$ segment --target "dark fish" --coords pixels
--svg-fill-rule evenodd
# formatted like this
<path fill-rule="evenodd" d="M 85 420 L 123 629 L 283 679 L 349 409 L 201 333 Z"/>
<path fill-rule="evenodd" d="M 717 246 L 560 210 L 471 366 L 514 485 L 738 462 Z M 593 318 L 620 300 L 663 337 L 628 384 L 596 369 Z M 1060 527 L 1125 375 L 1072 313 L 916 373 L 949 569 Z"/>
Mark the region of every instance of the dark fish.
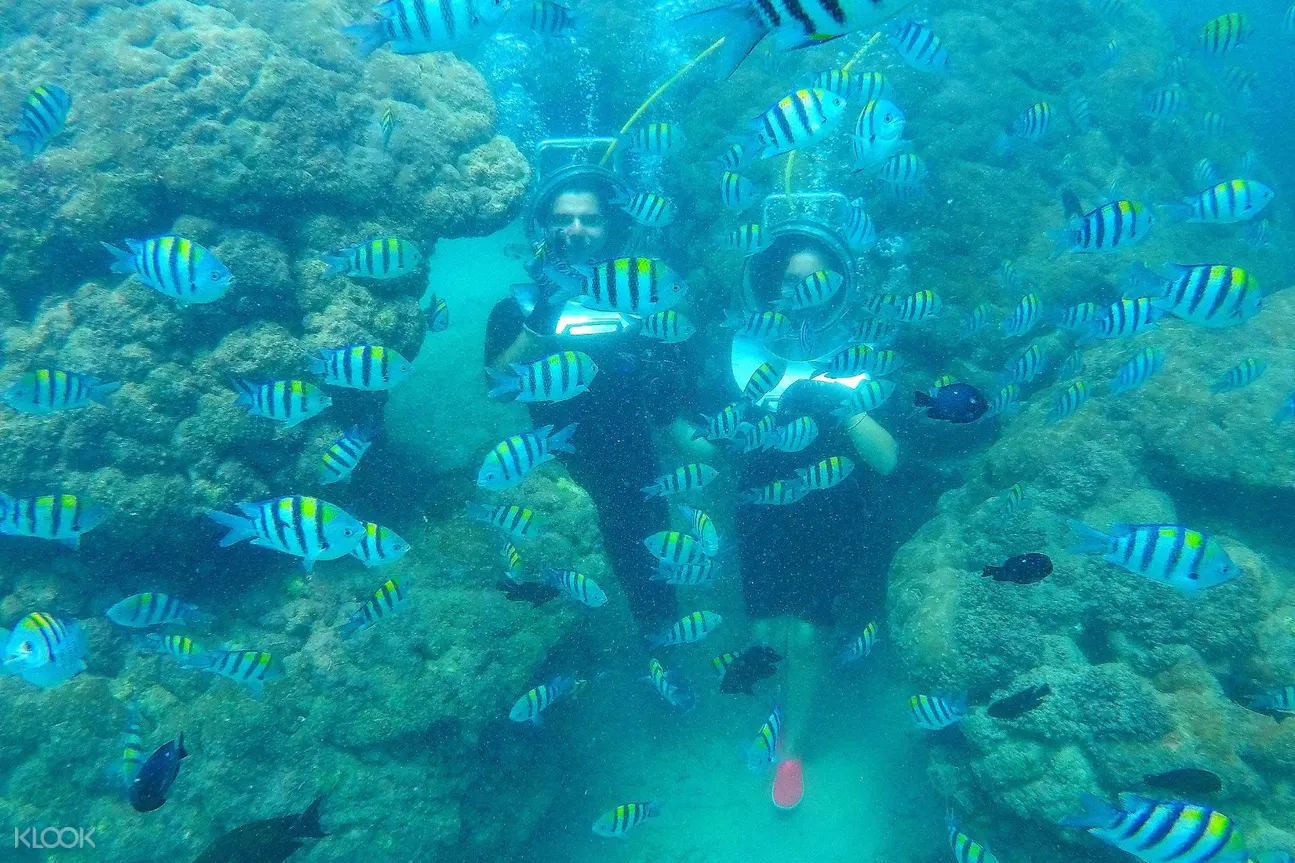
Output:
<path fill-rule="evenodd" d="M 218 838 L 204 850 L 194 863 L 280 863 L 302 848 L 306 838 L 322 838 L 329 835 L 322 830 L 319 819 L 319 808 L 324 798 L 321 794 L 302 814 L 284 816 L 252 822 L 236 828 Z"/>
<path fill-rule="evenodd" d="M 177 739 L 170 741 L 157 749 L 141 767 L 138 774 L 129 787 L 129 801 L 133 808 L 140 812 L 149 812 L 160 808 L 166 801 L 167 794 L 178 776 L 182 759 L 188 756 L 183 744 L 183 732 Z"/>
<path fill-rule="evenodd" d="M 956 383 L 940 387 L 930 392 L 918 391 L 914 393 L 914 401 L 918 406 L 928 408 L 926 414 L 929 418 L 962 424 L 974 422 L 984 415 L 988 408 L 988 401 L 978 389 L 966 383 Z"/>
<path fill-rule="evenodd" d="M 1024 690 L 991 703 L 986 711 L 989 716 L 996 719 L 1015 719 L 1040 706 L 1044 699 L 1051 694 L 1050 686 L 1046 683 L 1042 685 L 1029 687 Z"/>
<path fill-rule="evenodd" d="M 1064 188 L 1061 192 L 1061 200 L 1067 219 L 1081 218 L 1085 213 L 1085 209 L 1078 197 L 1070 188 Z"/>
<path fill-rule="evenodd" d="M 1040 553 L 1027 553 L 1007 559 L 1002 566 L 984 566 L 983 577 L 988 577 L 1000 582 L 1008 582 L 1025 585 L 1040 582 L 1053 571 L 1053 564 L 1049 557 Z"/>
<path fill-rule="evenodd" d="M 719 691 L 726 694 L 754 694 L 752 687 L 756 682 L 773 676 L 777 670 L 777 664 L 784 658 L 769 647 L 762 645 L 756 645 L 739 653 L 725 671 Z"/>
<path fill-rule="evenodd" d="M 1198 768 L 1181 768 L 1143 777 L 1143 782 L 1150 787 L 1168 789 L 1185 795 L 1212 794 L 1221 791 L 1223 786 L 1220 777 L 1210 771 Z"/>
<path fill-rule="evenodd" d="M 505 592 L 506 598 L 512 601 L 521 601 L 530 602 L 533 606 L 538 607 L 548 602 L 558 595 L 558 589 L 549 584 L 541 582 L 515 582 L 505 579 L 500 581 L 498 586 Z"/>

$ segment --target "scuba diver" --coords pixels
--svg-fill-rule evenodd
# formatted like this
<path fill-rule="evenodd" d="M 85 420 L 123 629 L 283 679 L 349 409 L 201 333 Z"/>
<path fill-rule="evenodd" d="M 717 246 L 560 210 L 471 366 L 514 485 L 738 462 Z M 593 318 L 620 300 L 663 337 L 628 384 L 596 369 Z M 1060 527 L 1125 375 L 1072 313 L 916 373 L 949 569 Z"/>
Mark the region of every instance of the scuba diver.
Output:
<path fill-rule="evenodd" d="M 572 300 L 560 299 L 561 291 L 541 274 L 555 262 L 579 266 L 624 255 L 635 239 L 630 218 L 610 202 L 628 195 L 628 188 L 617 172 L 599 167 L 595 162 L 612 138 L 547 141 L 541 144 L 535 191 L 523 218 L 529 239 L 540 249 L 527 266 L 533 282 L 513 286 L 513 295 L 493 307 L 486 329 L 485 360 L 487 368 L 499 368 L 561 350 L 577 349 L 591 356 L 603 371 L 581 397 L 558 403 L 533 403 L 528 406 L 534 426 L 578 424 L 572 443 L 576 453 L 563 460 L 570 476 L 588 493 L 595 506 L 607 555 L 640 628 L 648 633 L 677 619 L 674 588 L 651 579 L 657 570 L 641 541 L 670 523 L 669 503 L 663 498 L 644 499 L 640 491 L 659 475 L 654 434 L 690 408 L 693 398 L 686 344 L 664 345 L 637 335 L 637 322 L 617 312 L 593 311 Z"/>
<path fill-rule="evenodd" d="M 843 277 L 841 288 L 824 304 L 796 311 L 783 310 L 798 332 L 772 341 L 737 333 L 732 342 L 730 367 L 739 390 L 766 360 L 786 369 L 777 385 L 757 405 L 774 414 L 779 429 L 804 415 L 813 417 L 820 432 L 807 448 L 793 453 L 773 449 L 741 459 L 739 489 L 759 489 L 776 480 L 794 479 L 797 471 L 835 455 L 863 462 L 842 485 L 813 492 L 788 505 L 740 505 L 737 527 L 743 596 L 756 641 L 784 657 L 777 671 L 783 722 L 773 799 L 780 808 L 794 808 L 803 793 L 802 759 L 816 692 L 837 654 L 832 649 L 836 599 L 848 592 L 852 603 L 877 616 L 883 611 L 886 574 L 893 544 L 877 540 L 876 499 L 887 496 L 887 478 L 897 465 L 896 441 L 866 413 L 834 416 L 862 378 L 830 379 L 817 374 L 813 364 L 856 342 L 849 311 L 857 296 L 853 257 L 832 225 L 841 221 L 798 215 L 776 224 L 772 211 L 783 205 L 818 213 L 846 203 L 841 195 L 824 193 L 767 199 L 763 211 L 769 245 L 745 261 L 741 295 L 744 315 L 771 311 L 782 297 L 814 272 L 826 271 Z"/>

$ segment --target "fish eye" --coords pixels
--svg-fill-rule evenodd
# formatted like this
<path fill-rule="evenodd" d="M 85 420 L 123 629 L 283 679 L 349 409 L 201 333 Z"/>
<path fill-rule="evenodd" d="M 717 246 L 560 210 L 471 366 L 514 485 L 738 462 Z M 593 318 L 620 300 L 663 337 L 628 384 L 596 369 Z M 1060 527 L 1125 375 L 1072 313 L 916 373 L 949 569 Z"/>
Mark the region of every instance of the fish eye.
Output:
<path fill-rule="evenodd" d="M 351 528 L 344 528 L 344 535 L 348 537 L 354 534 L 355 531 Z"/>
<path fill-rule="evenodd" d="M 1195 572 L 1188 573 L 1188 578 L 1193 581 L 1199 579 L 1199 574 Z"/>
<path fill-rule="evenodd" d="M 213 281 L 219 281 L 222 277 L 218 271 L 214 271 L 210 274 Z"/>

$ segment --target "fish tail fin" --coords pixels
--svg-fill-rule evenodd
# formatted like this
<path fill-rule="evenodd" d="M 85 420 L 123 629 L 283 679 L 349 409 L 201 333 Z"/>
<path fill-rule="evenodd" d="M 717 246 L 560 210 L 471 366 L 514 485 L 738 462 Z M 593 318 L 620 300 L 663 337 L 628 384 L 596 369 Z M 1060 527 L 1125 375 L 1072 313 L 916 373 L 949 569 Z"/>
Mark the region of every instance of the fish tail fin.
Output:
<path fill-rule="evenodd" d="M 322 255 L 324 262 L 328 265 L 326 270 L 322 275 L 328 277 L 345 274 L 350 271 L 350 257 L 339 254 Z"/>
<path fill-rule="evenodd" d="M 998 566 L 987 565 L 983 567 L 982 577 L 992 578 L 996 578 L 998 574 L 1002 572 L 1002 567 Z"/>
<path fill-rule="evenodd" d="M 1142 295 L 1162 297 L 1170 291 L 1172 285 L 1140 261 L 1135 261 L 1130 265 L 1129 280 L 1130 288 Z M 1141 294 L 1145 290 L 1150 290 L 1152 294 Z"/>
<path fill-rule="evenodd" d="M 488 368 L 487 372 L 491 388 L 488 394 L 490 398 L 506 402 L 514 401 L 521 393 L 521 382 L 519 377 L 511 373 Z"/>
<path fill-rule="evenodd" d="M 122 382 L 102 382 L 91 387 L 89 395 L 92 400 L 105 405 L 108 397 L 122 388 Z"/>
<path fill-rule="evenodd" d="M 733 3 L 683 16 L 674 22 L 694 34 L 724 35 L 724 44 L 719 61 L 719 78 L 729 78 L 769 31 L 764 24 L 756 17 L 748 0 L 738 0 Z"/>
<path fill-rule="evenodd" d="M 111 272 L 122 274 L 132 274 L 136 272 L 135 259 L 134 253 L 109 244 L 105 242 L 101 242 L 102 246 L 111 253 L 113 254 L 114 258 L 110 265 Z"/>
<path fill-rule="evenodd" d="M 1105 553 L 1110 550 L 1112 543 L 1112 537 L 1077 520 L 1070 520 L 1069 526 L 1076 540 L 1070 549 L 1072 553 Z"/>
<path fill-rule="evenodd" d="M 644 496 L 644 500 L 648 500 L 661 494 L 661 486 L 655 483 L 651 485 L 643 487 L 640 490 Z"/>
<path fill-rule="evenodd" d="M 290 832 L 290 836 L 294 838 L 322 838 L 330 834 L 323 830 L 320 821 L 320 808 L 326 795 L 319 795 L 305 811 L 298 816 Z"/>
<path fill-rule="evenodd" d="M 1076 243 L 1076 231 L 1070 228 L 1047 231 L 1046 234 L 1053 242 L 1055 246 L 1051 258 L 1056 258 L 1073 249 Z"/>
<path fill-rule="evenodd" d="M 328 363 L 326 357 L 321 354 L 308 353 L 304 354 L 309 362 L 309 373 L 316 375 L 322 375 L 326 373 Z"/>
<path fill-rule="evenodd" d="M 253 398 L 255 389 L 255 385 L 247 379 L 235 376 L 229 379 L 229 385 L 236 392 L 237 396 L 235 403 L 235 407 L 250 408 L 253 404 Z"/>
<path fill-rule="evenodd" d="M 342 34 L 354 40 L 356 53 L 361 58 L 366 58 L 389 40 L 385 27 L 386 19 L 366 22 L 360 22 L 341 28 Z"/>
<path fill-rule="evenodd" d="M 1080 804 L 1083 808 L 1082 812 L 1064 816 L 1059 822 L 1062 826 L 1082 828 L 1108 827 L 1115 823 L 1120 814 L 1118 810 L 1105 801 L 1093 794 L 1085 792 L 1080 794 L 1079 799 Z"/>
<path fill-rule="evenodd" d="M 578 428 L 578 423 L 571 423 L 562 429 L 550 435 L 548 439 L 549 451 L 554 452 L 573 453 L 576 451 L 570 440 Z"/>
<path fill-rule="evenodd" d="M 256 535 L 254 525 L 251 519 L 215 510 L 207 510 L 206 515 L 221 526 L 226 527 L 229 531 L 220 543 L 220 547 L 227 547 L 248 539 L 252 538 Z"/>
<path fill-rule="evenodd" d="M 934 404 L 934 398 L 927 392 L 920 390 L 914 391 L 914 404 L 920 407 L 928 407 Z"/>

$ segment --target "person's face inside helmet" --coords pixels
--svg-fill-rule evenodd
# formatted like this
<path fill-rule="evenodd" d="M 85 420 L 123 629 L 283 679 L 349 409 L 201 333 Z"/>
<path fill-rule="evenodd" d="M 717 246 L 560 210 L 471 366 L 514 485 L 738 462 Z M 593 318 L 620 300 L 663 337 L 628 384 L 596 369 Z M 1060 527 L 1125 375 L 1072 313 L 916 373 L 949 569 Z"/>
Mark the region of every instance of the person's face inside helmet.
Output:
<path fill-rule="evenodd" d="M 582 263 L 598 259 L 607 241 L 607 224 L 601 201 L 595 193 L 586 191 L 571 191 L 559 194 L 554 199 L 549 218 L 549 236 L 555 246 L 569 262 Z"/>
<path fill-rule="evenodd" d="M 798 285 L 812 273 L 829 268 L 824 258 L 818 251 L 808 249 L 795 252 L 788 259 L 782 278 L 783 294 L 787 293 Z"/>

